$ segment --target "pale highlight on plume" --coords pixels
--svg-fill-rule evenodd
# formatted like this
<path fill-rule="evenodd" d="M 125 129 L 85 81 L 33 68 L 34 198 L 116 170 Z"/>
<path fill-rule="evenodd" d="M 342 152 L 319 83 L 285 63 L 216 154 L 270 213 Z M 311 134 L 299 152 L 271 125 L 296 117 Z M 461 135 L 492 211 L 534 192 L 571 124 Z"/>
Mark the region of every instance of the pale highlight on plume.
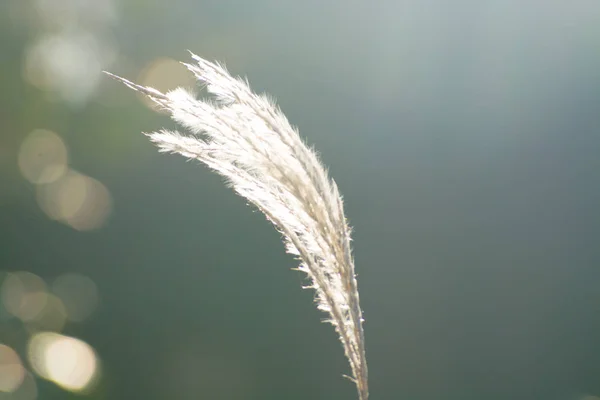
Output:
<path fill-rule="evenodd" d="M 328 321 L 335 327 L 349 362 L 360 400 L 368 400 L 367 369 L 361 311 L 351 248 L 350 228 L 345 218 L 341 196 L 335 183 L 329 176 L 314 151 L 306 146 L 280 109 L 267 96 L 254 94 L 246 81 L 231 76 L 223 66 L 205 60 L 192 54 L 195 64 L 184 64 L 206 88 L 212 99 L 200 100 L 184 89 L 180 88 L 163 94 L 153 88 L 141 86 L 122 78 L 109 74 L 131 88 L 144 94 L 157 104 L 171 113 L 173 119 L 188 130 L 187 136 L 174 131 L 163 130 L 146 135 L 164 152 L 178 153 L 186 157 L 199 160 L 224 177 L 235 191 L 259 208 L 284 236 L 288 252 L 298 257 L 301 262 L 299 269 L 307 274 L 315 291 L 318 308 L 329 315 Z"/>

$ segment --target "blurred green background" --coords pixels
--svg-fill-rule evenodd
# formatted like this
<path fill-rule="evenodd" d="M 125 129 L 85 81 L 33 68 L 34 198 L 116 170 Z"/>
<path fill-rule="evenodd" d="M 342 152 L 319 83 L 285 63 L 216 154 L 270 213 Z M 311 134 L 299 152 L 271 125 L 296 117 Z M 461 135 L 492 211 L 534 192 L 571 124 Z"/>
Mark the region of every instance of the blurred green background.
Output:
<path fill-rule="evenodd" d="M 167 116 L 151 111 L 140 97 L 100 73 L 105 69 L 163 90 L 194 84 L 175 60 L 190 60 L 186 48 L 206 58 L 224 61 L 233 73 L 248 76 L 254 90 L 271 92 L 308 143 L 317 148 L 345 196 L 347 214 L 354 228 L 355 256 L 364 313 L 372 399 L 573 399 L 600 400 L 600 340 L 600 2 L 587 0 L 559 1 L 387 1 L 25 0 L 2 0 L 0 12 L 0 400 L 91 398 L 96 399 L 356 399 L 354 386 L 340 376 L 349 371 L 336 336 L 312 305 L 312 292 L 300 289 L 303 279 L 269 223 L 204 167 L 179 157 L 159 154 L 140 132 L 174 126 Z"/>

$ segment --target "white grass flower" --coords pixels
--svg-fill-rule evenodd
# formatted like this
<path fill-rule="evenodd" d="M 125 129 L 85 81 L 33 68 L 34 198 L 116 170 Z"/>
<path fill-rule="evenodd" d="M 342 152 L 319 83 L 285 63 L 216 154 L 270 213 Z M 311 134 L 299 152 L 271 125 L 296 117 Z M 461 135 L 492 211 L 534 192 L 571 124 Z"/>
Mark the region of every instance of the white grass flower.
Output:
<path fill-rule="evenodd" d="M 266 96 L 253 93 L 247 82 L 231 76 L 223 66 L 205 60 L 192 54 L 195 64 L 184 64 L 213 96 L 212 100 L 198 100 L 185 89 L 179 88 L 164 94 L 150 87 L 144 87 L 114 75 L 110 75 L 133 89 L 142 93 L 171 113 L 173 119 L 189 131 L 189 135 L 163 130 L 146 135 L 164 152 L 178 153 L 186 157 L 199 160 L 224 177 L 234 190 L 261 210 L 283 235 L 288 252 L 297 256 L 301 262 L 299 269 L 307 274 L 315 291 L 318 308 L 329 315 L 328 321 L 335 327 L 349 362 L 360 400 L 368 400 L 367 369 L 361 311 L 350 241 L 350 230 L 343 211 L 342 199 L 335 183 L 329 176 L 314 151 L 306 146 L 280 109 Z"/>

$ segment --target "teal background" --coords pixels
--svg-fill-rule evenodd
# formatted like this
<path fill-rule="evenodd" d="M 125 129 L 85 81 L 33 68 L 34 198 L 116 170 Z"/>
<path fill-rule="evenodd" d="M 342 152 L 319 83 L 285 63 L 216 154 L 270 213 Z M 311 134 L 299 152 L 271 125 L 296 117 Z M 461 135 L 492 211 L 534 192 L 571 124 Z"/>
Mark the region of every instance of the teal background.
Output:
<path fill-rule="evenodd" d="M 372 399 L 511 399 L 580 399 L 600 393 L 600 3 L 593 1 L 314 1 L 95 1 L 112 9 L 115 17 L 98 29 L 116 55 L 104 68 L 132 79 L 157 56 L 188 61 L 187 48 L 204 57 L 224 61 L 233 73 L 247 76 L 255 90 L 271 93 L 308 143 L 317 148 L 344 195 L 347 215 L 354 228 L 354 247 L 365 325 Z M 58 28 L 40 25 L 34 1 L 3 0 L 0 4 L 0 270 L 26 270 L 48 279 L 69 271 L 87 275 L 97 284 L 101 300 L 92 318 L 80 324 L 68 324 L 63 332 L 86 341 L 96 350 L 103 364 L 101 383 L 88 397 L 99 399 L 356 399 L 354 386 L 340 376 L 349 370 L 335 334 L 312 304 L 312 292 L 299 289 L 304 282 L 268 221 L 204 167 L 177 156 L 159 154 L 141 133 L 174 126 L 167 116 L 151 112 L 134 93 L 104 76 L 85 99 L 69 103 L 57 91 L 34 86 L 24 78 L 26 53 L 39 37 Z M 100 229 L 82 232 L 48 218 L 36 203 L 34 186 L 21 177 L 17 163 L 18 148 L 28 133 L 35 128 L 55 130 L 68 146 L 71 167 L 104 183 L 114 200 L 110 216 Z M 27 335 L 17 319 L 0 319 L 0 341 L 22 352 Z M 39 379 L 39 400 L 79 397 Z M 75 7 L 95 21 L 90 1 L 61 1 L 62 14 Z"/>

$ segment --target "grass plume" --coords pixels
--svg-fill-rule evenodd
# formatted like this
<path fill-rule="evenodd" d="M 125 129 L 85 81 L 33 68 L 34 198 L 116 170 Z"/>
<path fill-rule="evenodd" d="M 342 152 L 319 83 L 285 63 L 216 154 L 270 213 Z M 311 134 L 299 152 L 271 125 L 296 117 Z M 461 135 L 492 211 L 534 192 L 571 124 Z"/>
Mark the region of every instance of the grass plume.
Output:
<path fill-rule="evenodd" d="M 222 65 L 210 62 L 192 54 L 194 64 L 184 64 L 213 97 L 201 101 L 182 87 L 164 94 L 150 87 L 144 87 L 112 74 L 108 74 L 133 89 L 144 94 L 161 107 L 170 112 L 173 119 L 187 130 L 185 135 L 175 131 L 162 130 L 146 135 L 163 152 L 177 153 L 200 161 L 225 178 L 228 184 L 240 195 L 260 209 L 282 234 L 288 252 L 298 257 L 301 263 L 298 269 L 306 273 L 311 283 L 309 287 L 315 290 L 317 307 L 329 315 L 327 320 L 335 327 L 350 365 L 352 374 L 351 379 L 356 384 L 359 400 L 368 400 L 367 369 L 362 317 L 351 249 L 350 229 L 344 214 L 341 194 L 314 151 L 307 147 L 275 103 L 265 95 L 258 95 L 251 91 L 247 81 L 232 77 Z"/>

